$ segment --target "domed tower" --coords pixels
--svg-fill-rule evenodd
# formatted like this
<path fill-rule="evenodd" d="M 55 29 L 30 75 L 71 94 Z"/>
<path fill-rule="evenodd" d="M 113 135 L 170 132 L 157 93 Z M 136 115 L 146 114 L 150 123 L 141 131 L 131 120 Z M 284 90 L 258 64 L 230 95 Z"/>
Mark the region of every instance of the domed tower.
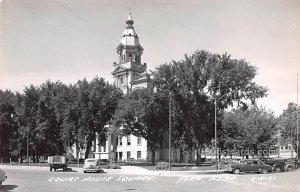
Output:
<path fill-rule="evenodd" d="M 142 83 L 145 88 L 145 81 L 141 81 L 145 76 L 147 68 L 146 64 L 141 64 L 141 57 L 143 53 L 143 48 L 139 42 L 139 38 L 133 26 L 134 22 L 130 13 L 126 21 L 127 26 L 122 35 L 120 43 L 117 48 L 117 52 L 119 57 L 119 62 L 114 64 L 114 69 L 112 73 L 114 77 L 114 81 L 115 85 L 123 90 L 124 94 L 128 93 L 134 88 L 139 87 Z"/>

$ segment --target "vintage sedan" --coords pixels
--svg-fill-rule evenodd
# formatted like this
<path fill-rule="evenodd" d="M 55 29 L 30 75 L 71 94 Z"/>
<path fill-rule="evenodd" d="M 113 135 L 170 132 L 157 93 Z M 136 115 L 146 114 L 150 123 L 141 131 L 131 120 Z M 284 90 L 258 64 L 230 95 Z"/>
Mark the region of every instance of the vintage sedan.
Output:
<path fill-rule="evenodd" d="M 1 183 L 7 179 L 7 177 L 4 171 L 0 169 L 0 186 L 3 184 Z"/>
<path fill-rule="evenodd" d="M 85 159 L 84 163 L 83 170 L 84 173 L 91 172 L 96 172 L 100 173 L 102 169 L 101 170 L 100 163 L 100 159 L 90 158 L 89 159 Z"/>
<path fill-rule="evenodd" d="M 247 160 L 243 160 L 239 163 L 235 164 L 233 164 L 227 167 L 226 171 L 232 173 L 238 174 L 241 172 L 259 173 L 261 173 L 265 174 L 272 171 L 273 170 L 271 166 L 264 163 L 260 160 L 250 159 L 252 160 L 248 159 Z"/>

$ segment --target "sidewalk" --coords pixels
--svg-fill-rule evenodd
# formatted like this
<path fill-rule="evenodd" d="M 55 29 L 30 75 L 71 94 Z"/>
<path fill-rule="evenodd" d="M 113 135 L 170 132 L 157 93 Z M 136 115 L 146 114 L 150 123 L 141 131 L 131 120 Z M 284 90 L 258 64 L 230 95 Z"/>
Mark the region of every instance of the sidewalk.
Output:
<path fill-rule="evenodd" d="M 112 174 L 116 174 L 137 175 L 145 175 L 170 176 L 191 175 L 197 175 L 218 174 L 222 174 L 226 172 L 223 170 L 215 171 L 217 170 L 208 170 L 202 171 L 204 170 L 192 171 L 152 171 L 141 167 L 135 166 L 121 166 L 121 169 L 103 169 L 105 173 Z M 31 170 L 50 171 L 49 167 L 35 166 L 28 166 L 8 165 L 0 165 L 0 169 L 22 169 Z M 82 168 L 73 167 L 69 167 L 74 171 L 79 172 L 83 172 Z"/>

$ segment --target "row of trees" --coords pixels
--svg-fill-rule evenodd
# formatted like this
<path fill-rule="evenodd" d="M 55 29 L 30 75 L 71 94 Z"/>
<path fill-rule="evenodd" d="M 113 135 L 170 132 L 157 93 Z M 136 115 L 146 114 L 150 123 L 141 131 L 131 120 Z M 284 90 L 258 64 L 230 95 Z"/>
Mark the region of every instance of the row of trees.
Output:
<path fill-rule="evenodd" d="M 197 159 L 201 158 L 201 150 L 210 146 L 214 143 L 214 121 L 215 103 L 217 107 L 218 145 L 219 149 L 269 149 L 277 142 L 274 136 L 279 130 L 283 133 L 283 142 L 288 138 L 289 132 L 288 123 L 293 124 L 289 116 L 290 112 L 286 112 L 279 118 L 275 118 L 273 114 L 265 109 L 256 107 L 255 103 L 256 99 L 267 95 L 267 88 L 260 86 L 253 82 L 257 69 L 244 60 L 233 59 L 227 54 L 214 54 L 207 51 L 196 51 L 190 56 L 185 55 L 184 59 L 161 65 L 152 72 L 152 85 L 147 88 L 135 90 L 124 96 L 120 90 L 107 83 L 101 78 L 97 77 L 90 82 L 83 80 L 73 85 L 66 85 L 60 82 L 52 82 L 48 81 L 37 87 L 32 86 L 26 87 L 23 93 L 13 93 L 9 91 L 0 91 L 0 121 L 1 125 L 0 134 L 0 155 L 21 156 L 25 155 L 27 144 L 30 144 L 34 156 L 66 153 L 68 148 L 75 145 L 79 149 L 86 149 L 86 158 L 93 141 L 97 135 L 105 139 L 107 131 L 104 125 L 111 124 L 121 134 L 132 134 L 143 137 L 147 140 L 149 148 L 152 152 L 152 162 L 154 163 L 155 155 L 154 151 L 162 145 L 169 132 L 169 108 L 172 113 L 172 146 L 179 150 L 181 154 L 185 151 L 191 151 L 197 148 L 198 154 Z M 237 108 L 229 112 L 225 111 L 230 107 Z M 123 127 L 121 133 L 118 128 Z"/>
<path fill-rule="evenodd" d="M 96 77 L 89 83 L 85 78 L 73 85 L 66 85 L 60 82 L 54 82 L 48 81 L 37 87 L 33 86 L 25 87 L 24 92 L 15 94 L 10 91 L 0 91 L 0 107 L 1 117 L 0 121 L 1 125 L 0 133 L 1 139 L 1 148 L 0 153 L 1 157 L 6 157 L 11 156 L 17 158 L 26 156 L 28 148 L 35 161 L 42 155 L 53 155 L 66 153 L 71 146 L 76 146 L 77 149 L 87 149 L 85 156 L 87 157 L 88 153 L 96 134 L 105 137 L 106 131 L 104 127 L 110 120 L 122 95 L 121 91 L 104 81 L 104 79 Z"/>

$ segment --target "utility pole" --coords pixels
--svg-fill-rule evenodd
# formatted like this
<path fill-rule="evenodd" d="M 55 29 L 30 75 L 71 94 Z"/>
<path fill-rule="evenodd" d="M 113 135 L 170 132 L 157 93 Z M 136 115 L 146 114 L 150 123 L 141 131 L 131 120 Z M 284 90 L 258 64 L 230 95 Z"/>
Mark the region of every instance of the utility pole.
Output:
<path fill-rule="evenodd" d="M 214 102 L 215 106 L 215 155 L 216 167 L 217 172 L 218 170 L 218 159 L 217 154 L 218 156 L 217 151 L 217 104 L 216 97 Z"/>
<path fill-rule="evenodd" d="M 299 132 L 298 134 L 299 119 L 299 115 L 298 108 L 299 108 L 298 103 L 298 72 L 297 74 L 297 100 L 296 111 L 297 115 L 296 130 L 297 146 L 296 150 L 297 148 L 296 152 L 297 156 L 297 161 L 299 158 L 298 152 L 299 150 L 299 140 L 298 142 L 299 138 L 298 140 L 299 134 L 298 136 Z"/>
<path fill-rule="evenodd" d="M 169 171 L 171 171 L 171 114 L 172 116 L 171 110 L 171 106 L 172 108 L 171 103 L 172 95 L 170 92 L 169 97 Z"/>
<path fill-rule="evenodd" d="M 27 127 L 27 164 L 29 167 L 29 132 L 28 134 L 29 130 L 29 127 Z"/>

